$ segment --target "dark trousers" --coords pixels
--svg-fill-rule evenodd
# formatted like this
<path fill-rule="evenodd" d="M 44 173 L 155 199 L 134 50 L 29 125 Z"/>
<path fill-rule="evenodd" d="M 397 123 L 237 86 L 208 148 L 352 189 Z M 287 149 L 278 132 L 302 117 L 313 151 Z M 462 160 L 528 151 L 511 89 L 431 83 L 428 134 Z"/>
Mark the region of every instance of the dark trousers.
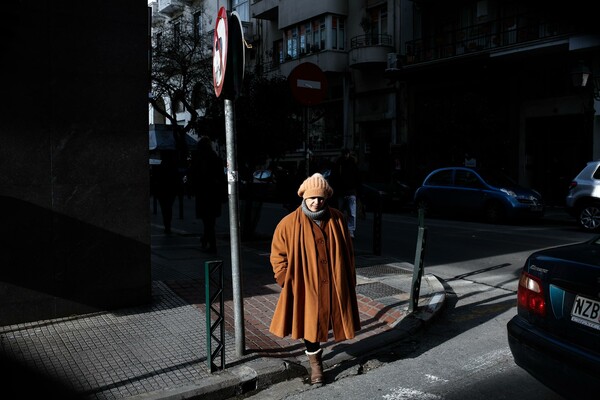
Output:
<path fill-rule="evenodd" d="M 173 211 L 173 206 L 176 196 L 175 194 L 167 194 L 158 196 L 158 200 L 161 211 L 163 222 L 165 232 L 171 232 L 171 227 Z"/>

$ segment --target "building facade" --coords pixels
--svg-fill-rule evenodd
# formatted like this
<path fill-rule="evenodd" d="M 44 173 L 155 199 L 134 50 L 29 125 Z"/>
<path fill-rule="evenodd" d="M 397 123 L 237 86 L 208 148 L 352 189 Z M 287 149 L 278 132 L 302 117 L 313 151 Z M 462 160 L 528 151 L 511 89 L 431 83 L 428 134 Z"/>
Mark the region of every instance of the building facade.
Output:
<path fill-rule="evenodd" d="M 501 169 L 520 182 L 541 191 L 549 205 L 563 205 L 569 182 L 586 162 L 598 157 L 599 132 L 598 115 L 600 108 L 598 89 L 599 36 L 593 20 L 580 13 L 583 3 L 548 4 L 534 1 L 500 1 L 444 2 L 423 0 L 415 2 L 412 20 L 415 27 L 413 38 L 405 43 L 402 68 L 394 74 L 397 80 L 406 84 L 407 94 L 409 168 L 418 181 L 432 168 L 463 162 L 466 154 L 475 159 L 478 165 Z"/>
<path fill-rule="evenodd" d="M 315 158 L 333 159 L 344 146 L 352 149 L 359 161 L 364 181 L 386 183 L 396 175 L 415 188 L 429 171 L 439 166 L 463 164 L 467 157 L 478 165 L 501 169 L 523 184 L 539 189 L 551 204 L 562 205 L 569 181 L 586 162 L 600 156 L 598 112 L 600 108 L 598 90 L 600 41 L 595 25 L 578 11 L 585 4 L 577 0 L 570 4 L 550 5 L 536 1 L 497 0 L 461 1 L 420 0 L 304 0 L 251 0 L 227 2 L 204 2 L 238 11 L 244 22 L 244 37 L 253 46 L 246 54 L 246 68 L 263 75 L 289 77 L 291 72 L 302 63 L 315 63 L 327 77 L 327 94 L 321 103 L 307 107 L 305 117 L 308 125 L 304 149 L 288 156 L 300 158 L 308 151 Z M 179 9 L 192 7 L 199 2 L 178 0 Z M 165 4 L 176 1 L 160 0 L 157 13 L 165 15 Z M 216 16 L 216 8 L 206 12 Z"/>

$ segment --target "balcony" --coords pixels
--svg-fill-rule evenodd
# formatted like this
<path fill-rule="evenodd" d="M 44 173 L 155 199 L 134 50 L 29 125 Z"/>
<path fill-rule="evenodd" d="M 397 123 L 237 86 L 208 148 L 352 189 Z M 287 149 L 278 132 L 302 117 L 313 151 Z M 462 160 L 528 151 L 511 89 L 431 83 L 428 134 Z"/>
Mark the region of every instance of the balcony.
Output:
<path fill-rule="evenodd" d="M 168 16 L 172 16 L 174 14 L 183 10 L 184 5 L 189 1 L 183 0 L 158 0 L 157 11 L 160 13 L 162 13 Z"/>
<path fill-rule="evenodd" d="M 349 66 L 351 67 L 358 68 L 373 64 L 387 64 L 387 54 L 394 51 L 391 35 L 383 35 L 367 34 L 354 37 L 351 40 L 349 55 Z"/>
<path fill-rule="evenodd" d="M 259 63 L 256 67 L 256 74 L 269 76 L 274 75 L 281 75 L 287 77 L 296 66 L 304 62 L 310 62 L 316 64 L 325 72 L 344 72 L 347 65 L 347 55 L 344 51 L 332 50 L 315 50 L 308 53 L 303 53 L 294 57 L 288 56 L 284 61 L 271 61 Z"/>
<path fill-rule="evenodd" d="M 250 7 L 250 13 L 252 17 L 257 19 L 274 20 L 278 19 L 278 8 L 279 0 L 252 0 Z"/>
<path fill-rule="evenodd" d="M 488 53 L 513 47 L 517 47 L 539 41 L 549 41 L 575 32 L 574 27 L 561 21 L 549 21 L 533 15 L 519 15 L 502 19 L 492 20 L 485 23 L 470 26 L 452 31 L 447 31 L 442 34 L 406 42 L 406 65 L 414 64 L 481 53 Z"/>

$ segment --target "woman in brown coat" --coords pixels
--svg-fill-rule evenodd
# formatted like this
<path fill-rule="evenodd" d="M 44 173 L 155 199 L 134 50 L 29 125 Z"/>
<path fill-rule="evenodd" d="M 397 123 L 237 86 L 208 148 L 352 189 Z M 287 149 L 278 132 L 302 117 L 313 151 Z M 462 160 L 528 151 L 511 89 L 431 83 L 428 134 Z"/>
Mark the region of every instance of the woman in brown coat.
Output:
<path fill-rule="evenodd" d="M 353 244 L 343 215 L 339 210 L 327 206 L 327 201 L 334 192 L 322 175 L 317 173 L 306 179 L 299 188 L 298 195 L 304 199 L 300 206 L 282 219 L 276 227 L 272 241 L 270 260 L 276 281 L 282 288 L 270 327 L 270 332 L 279 337 L 290 335 L 295 339 L 303 339 L 311 368 L 311 384 L 323 384 L 321 342 L 326 342 L 331 328 L 335 342 L 353 338 L 360 327 L 360 323 L 355 289 L 356 279 Z"/>

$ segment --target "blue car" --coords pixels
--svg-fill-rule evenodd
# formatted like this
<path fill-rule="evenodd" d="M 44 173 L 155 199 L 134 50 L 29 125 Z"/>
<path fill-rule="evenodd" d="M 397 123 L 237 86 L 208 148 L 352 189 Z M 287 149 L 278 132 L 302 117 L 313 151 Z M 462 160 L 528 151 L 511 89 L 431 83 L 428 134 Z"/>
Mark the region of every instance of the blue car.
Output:
<path fill-rule="evenodd" d="M 515 363 L 545 385 L 567 399 L 597 399 L 600 385 L 600 235 L 586 242 L 537 251 L 529 256 L 520 274 L 517 297 L 517 314 L 507 324 L 508 341 Z"/>
<path fill-rule="evenodd" d="M 424 180 L 421 186 L 415 191 L 414 204 L 417 208 L 421 208 L 429 215 L 439 213 L 480 217 L 491 223 L 520 218 L 541 218 L 544 214 L 544 202 L 542 196 L 537 191 L 523 187 L 499 171 L 465 167 L 448 167 L 434 170 Z"/>

